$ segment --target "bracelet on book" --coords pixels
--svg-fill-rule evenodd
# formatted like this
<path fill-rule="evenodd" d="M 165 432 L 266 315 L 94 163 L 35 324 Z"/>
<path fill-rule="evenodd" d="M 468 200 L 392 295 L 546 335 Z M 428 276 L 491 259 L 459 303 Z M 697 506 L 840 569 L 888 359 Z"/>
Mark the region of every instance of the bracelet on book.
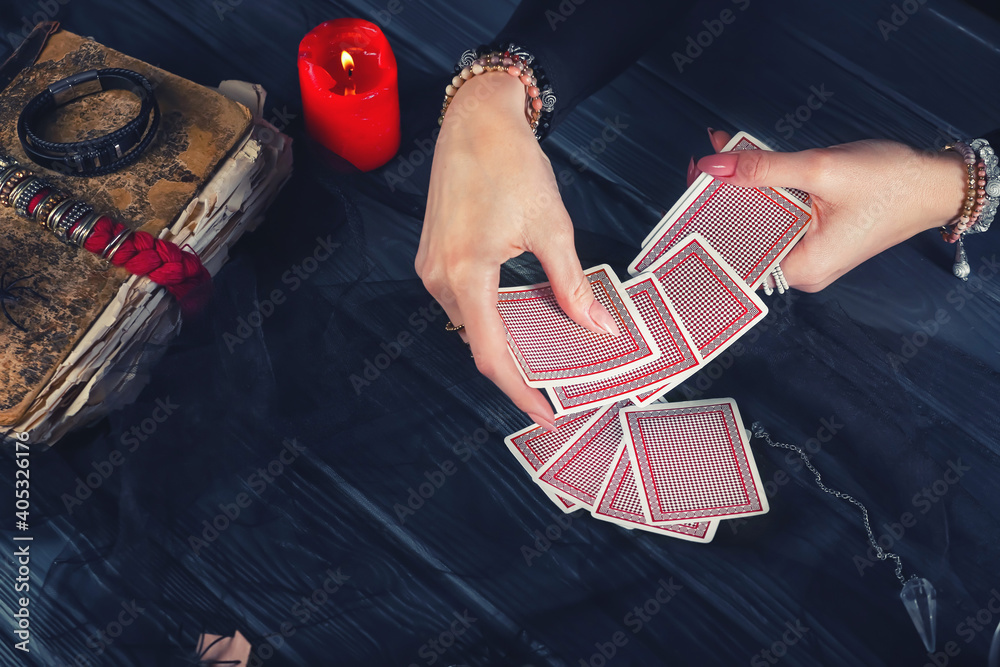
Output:
<path fill-rule="evenodd" d="M 51 232 L 61 241 L 89 251 L 103 258 L 113 265 L 123 267 L 135 275 L 147 276 L 154 282 L 163 286 L 181 302 L 187 313 L 196 310 L 207 296 L 207 290 L 194 290 L 210 285 L 211 277 L 197 255 L 142 231 L 135 232 L 108 216 L 97 213 L 90 205 L 61 191 L 23 167 L 14 159 L 0 152 L 0 205 L 13 208 L 19 216 L 32 220 Z"/>
<path fill-rule="evenodd" d="M 525 87 L 525 117 L 536 139 L 543 139 L 549 128 L 551 116 L 557 98 L 546 80 L 543 69 L 534 61 L 534 56 L 511 42 L 497 47 L 482 46 L 477 49 L 464 52 L 455 68 L 455 73 L 451 82 L 446 88 L 445 95 L 439 119 L 439 125 L 443 124 L 446 113 L 455 95 L 464 83 L 475 76 L 490 72 L 504 72 L 513 77 L 518 78 Z"/>
<path fill-rule="evenodd" d="M 23 148 L 30 159 L 41 166 L 67 175 L 80 176 L 99 176 L 121 169 L 134 163 L 148 147 L 156 133 L 160 120 L 160 111 L 151 85 L 145 77 L 131 70 L 115 68 L 81 72 L 53 83 L 30 101 L 21 112 L 17 125 L 18 135 Z M 40 137 L 35 128 L 37 119 L 58 107 L 78 98 L 107 90 L 127 90 L 140 100 L 139 113 L 124 125 L 103 136 L 78 142 L 60 143 L 46 141 Z"/>
<path fill-rule="evenodd" d="M 957 244 L 953 272 L 955 276 L 966 281 L 971 273 L 963 240 L 965 235 L 983 232 L 989 229 L 1000 204 L 1000 166 L 996 155 L 989 143 L 982 138 L 965 142 L 957 141 L 941 150 L 954 150 L 962 155 L 967 171 L 967 192 L 960 214 L 940 229 L 942 236 L 946 242 Z"/>

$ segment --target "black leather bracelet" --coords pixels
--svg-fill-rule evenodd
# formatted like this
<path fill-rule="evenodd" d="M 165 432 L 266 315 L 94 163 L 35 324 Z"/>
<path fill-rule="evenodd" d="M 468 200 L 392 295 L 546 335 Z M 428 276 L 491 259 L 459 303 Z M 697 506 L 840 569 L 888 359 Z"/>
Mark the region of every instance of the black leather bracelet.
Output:
<path fill-rule="evenodd" d="M 145 77 L 131 70 L 113 68 L 83 72 L 55 82 L 29 102 L 21 112 L 17 127 L 21 145 L 30 159 L 40 166 L 73 176 L 98 176 L 113 172 L 133 164 L 150 144 L 159 126 L 160 113 L 151 84 Z M 121 127 L 101 137 L 73 143 L 57 143 L 44 140 L 34 130 L 39 117 L 75 99 L 105 90 L 126 90 L 137 96 L 142 104 L 138 115 Z"/>

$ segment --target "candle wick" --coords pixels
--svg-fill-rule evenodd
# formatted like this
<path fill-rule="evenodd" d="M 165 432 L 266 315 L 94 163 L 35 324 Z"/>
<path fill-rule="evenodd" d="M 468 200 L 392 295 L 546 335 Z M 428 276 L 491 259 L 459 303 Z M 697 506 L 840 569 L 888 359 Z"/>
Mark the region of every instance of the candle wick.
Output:
<path fill-rule="evenodd" d="M 350 79 L 353 75 L 353 68 L 348 68 L 348 75 Z"/>

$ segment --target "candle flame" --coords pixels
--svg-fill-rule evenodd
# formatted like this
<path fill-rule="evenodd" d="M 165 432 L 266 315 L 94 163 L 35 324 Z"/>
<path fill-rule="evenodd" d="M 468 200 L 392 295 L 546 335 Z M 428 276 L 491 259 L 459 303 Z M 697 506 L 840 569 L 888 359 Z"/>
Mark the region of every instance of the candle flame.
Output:
<path fill-rule="evenodd" d="M 351 55 L 344 49 L 341 56 L 341 63 L 348 76 L 348 80 L 344 89 L 344 95 L 356 95 L 356 87 L 352 79 L 354 66 L 354 61 Z"/>

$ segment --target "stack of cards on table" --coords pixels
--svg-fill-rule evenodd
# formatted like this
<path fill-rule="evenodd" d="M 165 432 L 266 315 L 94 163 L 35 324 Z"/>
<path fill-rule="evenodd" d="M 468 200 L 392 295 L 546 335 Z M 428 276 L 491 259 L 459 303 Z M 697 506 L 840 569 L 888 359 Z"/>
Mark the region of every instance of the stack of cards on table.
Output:
<path fill-rule="evenodd" d="M 638 528 L 682 539 L 700 542 L 711 542 L 720 520 L 747 517 L 768 512 L 768 504 L 737 406 L 732 399 L 709 400 L 636 406 L 626 399 L 607 406 L 557 418 L 554 432 L 535 424 L 507 437 L 506 441 L 511 452 L 554 503 L 565 513 L 586 507 L 594 517 L 630 528 Z"/>
<path fill-rule="evenodd" d="M 740 188 L 702 174 L 648 235 L 628 270 L 634 277 L 622 284 L 609 266 L 601 265 L 585 271 L 595 296 L 615 319 L 620 335 L 596 334 L 576 324 L 562 312 L 548 283 L 500 290 L 497 307 L 507 331 L 508 348 L 528 386 L 544 388 L 556 409 L 557 430 L 549 433 L 536 426 L 508 436 L 508 447 L 563 511 L 586 507 L 598 518 L 695 541 L 710 541 L 719 519 L 763 513 L 767 507 L 735 402 L 724 400 L 668 404 L 657 401 L 734 343 L 768 313 L 756 290 L 806 231 L 811 217 L 809 195 L 781 188 Z M 771 150 L 742 131 L 723 150 Z"/>

